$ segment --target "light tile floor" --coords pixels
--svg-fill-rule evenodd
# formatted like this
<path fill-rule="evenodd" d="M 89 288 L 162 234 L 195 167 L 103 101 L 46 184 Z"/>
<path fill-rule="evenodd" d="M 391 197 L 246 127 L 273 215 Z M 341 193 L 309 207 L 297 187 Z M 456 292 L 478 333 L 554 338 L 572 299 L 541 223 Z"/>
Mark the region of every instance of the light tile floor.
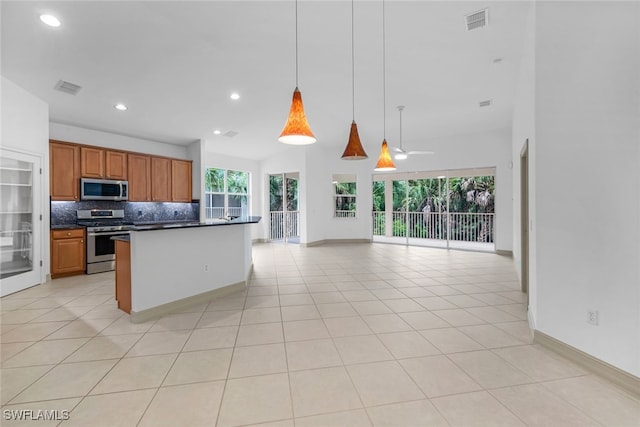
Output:
<path fill-rule="evenodd" d="M 59 279 L 0 299 L 1 384 L 2 426 L 30 424 L 5 419 L 10 410 L 69 410 L 69 421 L 32 421 L 33 425 L 124 426 L 412 426 L 640 426 L 640 402 L 630 395 L 542 347 L 532 345 L 525 309 L 510 259 L 492 254 L 378 244 L 327 245 L 303 249 L 297 245 L 263 244 L 254 246 L 254 271 L 247 290 L 141 324 L 133 324 L 115 307 L 113 273 Z"/>

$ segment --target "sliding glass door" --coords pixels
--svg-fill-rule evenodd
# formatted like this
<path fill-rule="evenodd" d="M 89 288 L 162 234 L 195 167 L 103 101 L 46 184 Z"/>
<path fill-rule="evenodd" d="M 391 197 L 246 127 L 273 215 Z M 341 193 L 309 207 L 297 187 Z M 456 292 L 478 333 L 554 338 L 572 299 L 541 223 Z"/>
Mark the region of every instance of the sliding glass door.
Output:
<path fill-rule="evenodd" d="M 495 214 L 495 170 L 491 168 L 475 169 L 419 172 L 377 175 L 373 176 L 373 228 L 372 232 L 374 241 L 429 246 L 493 251 Z"/>

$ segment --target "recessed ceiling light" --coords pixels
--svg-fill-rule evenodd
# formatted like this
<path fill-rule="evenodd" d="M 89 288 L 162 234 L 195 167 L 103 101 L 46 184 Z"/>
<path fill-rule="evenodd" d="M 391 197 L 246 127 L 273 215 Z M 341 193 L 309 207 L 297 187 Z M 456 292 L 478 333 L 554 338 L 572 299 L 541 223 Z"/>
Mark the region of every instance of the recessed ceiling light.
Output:
<path fill-rule="evenodd" d="M 213 133 L 216 135 L 220 135 L 221 133 L 221 131 L 216 129 L 215 131 L 214 129 Z"/>
<path fill-rule="evenodd" d="M 53 15 L 43 14 L 44 15 L 40 15 L 40 20 L 47 25 L 51 26 L 52 27 L 59 27 L 61 24 L 60 20 L 54 16 Z"/>
<path fill-rule="evenodd" d="M 114 108 L 120 111 L 126 111 L 128 108 L 125 104 L 119 103 L 115 105 L 114 104 Z"/>
<path fill-rule="evenodd" d="M 235 93 L 231 93 L 230 97 L 232 100 L 236 100 L 240 99 L 240 95 L 238 93 L 234 92 Z"/>

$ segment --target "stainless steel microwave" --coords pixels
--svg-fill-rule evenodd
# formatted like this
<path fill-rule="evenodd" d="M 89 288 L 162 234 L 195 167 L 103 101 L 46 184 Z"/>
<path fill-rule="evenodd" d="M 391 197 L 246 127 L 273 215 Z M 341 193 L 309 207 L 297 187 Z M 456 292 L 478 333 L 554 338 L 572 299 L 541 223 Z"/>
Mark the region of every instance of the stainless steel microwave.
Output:
<path fill-rule="evenodd" d="M 81 200 L 99 200 L 122 201 L 128 200 L 128 181 L 105 180 L 101 179 L 95 179 L 81 178 Z"/>

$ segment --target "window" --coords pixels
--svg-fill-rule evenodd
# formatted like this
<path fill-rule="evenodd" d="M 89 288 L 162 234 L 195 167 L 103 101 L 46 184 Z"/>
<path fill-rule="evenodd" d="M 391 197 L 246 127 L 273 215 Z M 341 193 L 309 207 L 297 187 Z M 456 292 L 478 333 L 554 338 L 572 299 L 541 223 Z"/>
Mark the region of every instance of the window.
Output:
<path fill-rule="evenodd" d="M 227 216 L 249 216 L 249 180 L 250 174 L 247 172 L 212 168 L 208 168 L 205 175 L 206 217 L 208 219 Z"/>
<path fill-rule="evenodd" d="M 334 198 L 334 217 L 339 218 L 356 218 L 356 175 L 335 174 L 333 176 Z"/>

